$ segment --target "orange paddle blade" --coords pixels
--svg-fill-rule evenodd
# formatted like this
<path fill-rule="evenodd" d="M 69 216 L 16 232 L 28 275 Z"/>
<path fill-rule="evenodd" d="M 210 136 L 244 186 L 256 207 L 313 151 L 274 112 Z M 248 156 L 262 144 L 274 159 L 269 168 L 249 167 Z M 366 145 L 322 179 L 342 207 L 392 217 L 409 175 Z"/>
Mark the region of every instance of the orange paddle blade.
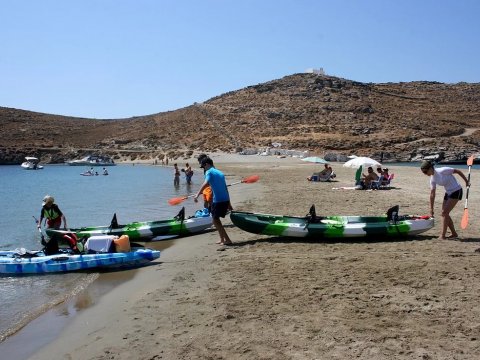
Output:
<path fill-rule="evenodd" d="M 171 205 L 177 205 L 181 203 L 188 198 L 184 196 L 185 197 L 179 197 L 173 198 L 167 201 Z"/>
<path fill-rule="evenodd" d="M 250 176 L 245 178 L 240 182 L 245 183 L 254 183 L 258 181 L 259 180 L 259 176 L 257 175 L 252 175 Z"/>
<path fill-rule="evenodd" d="M 474 157 L 473 155 L 469 157 L 467 161 L 467 165 L 469 166 L 472 166 L 474 161 Z"/>
<path fill-rule="evenodd" d="M 461 227 L 462 229 L 466 229 L 468 225 L 468 209 L 466 209 L 468 208 L 464 209 L 464 213 L 461 221 Z"/>

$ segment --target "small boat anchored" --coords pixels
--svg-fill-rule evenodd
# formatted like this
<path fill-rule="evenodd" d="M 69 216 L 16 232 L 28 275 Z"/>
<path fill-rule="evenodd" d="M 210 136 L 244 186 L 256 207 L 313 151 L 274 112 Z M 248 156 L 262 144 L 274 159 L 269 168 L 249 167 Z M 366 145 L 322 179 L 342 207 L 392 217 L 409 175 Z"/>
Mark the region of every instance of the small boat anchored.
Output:
<path fill-rule="evenodd" d="M 25 157 L 25 162 L 22 163 L 21 166 L 23 169 L 28 170 L 38 170 L 43 169 L 43 165 L 39 165 L 39 159 L 35 157 L 27 157 L 29 156 Z"/>
<path fill-rule="evenodd" d="M 79 160 L 73 160 L 67 161 L 68 165 L 75 166 L 112 166 L 116 165 L 114 161 L 110 157 L 101 155 L 89 155 Z"/>

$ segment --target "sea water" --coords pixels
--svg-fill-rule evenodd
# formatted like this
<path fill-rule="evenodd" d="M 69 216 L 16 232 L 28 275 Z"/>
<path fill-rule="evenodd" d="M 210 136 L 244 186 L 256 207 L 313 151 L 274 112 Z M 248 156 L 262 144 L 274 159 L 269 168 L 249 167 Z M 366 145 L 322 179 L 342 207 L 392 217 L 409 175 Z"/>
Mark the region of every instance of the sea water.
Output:
<path fill-rule="evenodd" d="M 25 248 L 29 250 L 37 250 L 41 248 L 41 236 L 36 226 L 34 216 L 39 220 L 43 197 L 48 194 L 53 197 L 65 216 L 69 227 L 109 225 L 115 212 L 119 224 L 136 221 L 157 220 L 172 218 L 185 205 L 186 216 L 193 215 L 201 206 L 190 198 L 178 206 L 170 206 L 167 201 L 171 198 L 190 194 L 198 190 L 203 180 L 203 170 L 195 171 L 191 185 L 187 185 L 185 179 L 181 179 L 180 186 L 173 187 L 173 167 L 138 165 L 129 165 L 108 166 L 109 175 L 102 175 L 102 168 L 94 168 L 101 175 L 95 176 L 81 176 L 87 169 L 82 167 L 62 165 L 48 165 L 40 170 L 25 170 L 19 166 L 0 166 L 0 250 L 11 250 L 17 248 Z M 76 273 L 12 276 L 0 275 L 0 341 L 31 321 L 44 312 L 74 296 L 87 287 L 99 276 L 93 271 Z"/>

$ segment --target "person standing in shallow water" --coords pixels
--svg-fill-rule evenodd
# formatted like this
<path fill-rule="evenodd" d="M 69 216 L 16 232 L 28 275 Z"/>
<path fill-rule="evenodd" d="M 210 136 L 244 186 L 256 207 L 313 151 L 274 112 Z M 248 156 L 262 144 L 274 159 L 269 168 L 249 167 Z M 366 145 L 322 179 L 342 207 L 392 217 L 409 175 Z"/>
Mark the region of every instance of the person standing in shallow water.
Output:
<path fill-rule="evenodd" d="M 186 183 L 189 185 L 191 184 L 191 180 L 193 175 L 193 171 L 189 163 L 186 163 L 185 169 L 184 170 L 186 179 Z"/>
<path fill-rule="evenodd" d="M 421 170 L 423 174 L 430 177 L 430 186 L 431 190 L 430 195 L 430 213 L 433 218 L 434 214 L 434 206 L 436 194 L 436 188 L 437 184 L 443 186 L 446 192 L 444 196 L 442 207 L 442 231 L 438 239 L 446 239 L 447 230 L 450 229 L 451 235 L 447 238 L 454 238 L 458 237 L 452 218 L 450 217 L 450 213 L 456 205 L 462 198 L 463 194 L 463 189 L 454 176 L 455 173 L 465 181 L 467 188 L 469 184 L 467 178 L 461 170 L 456 169 L 449 167 L 444 167 L 434 168 L 434 164 L 429 161 L 423 161 L 421 165 Z"/>
<path fill-rule="evenodd" d="M 174 165 L 174 185 L 175 187 L 179 186 L 180 182 L 180 171 L 176 162 Z"/>
<path fill-rule="evenodd" d="M 60 229 L 63 220 L 64 228 L 67 228 L 66 218 L 62 212 L 59 208 L 57 204 L 54 203 L 54 199 L 51 195 L 46 195 L 43 200 L 43 205 L 41 210 L 40 219 L 37 225 L 38 228 L 41 229 L 41 225 L 44 219 L 46 219 L 47 228 Z"/>

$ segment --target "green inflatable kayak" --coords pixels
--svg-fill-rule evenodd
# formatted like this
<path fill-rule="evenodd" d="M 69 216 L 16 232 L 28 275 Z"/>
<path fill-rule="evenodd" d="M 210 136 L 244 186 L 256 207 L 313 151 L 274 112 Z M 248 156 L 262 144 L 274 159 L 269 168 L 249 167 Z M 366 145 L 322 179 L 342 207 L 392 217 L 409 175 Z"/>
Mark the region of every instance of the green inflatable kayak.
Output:
<path fill-rule="evenodd" d="M 204 211 L 197 211 L 196 216 L 185 218 L 185 210 L 183 207 L 178 215 L 171 219 L 154 221 L 134 222 L 124 225 L 118 225 L 115 213 L 110 226 L 97 226 L 74 228 L 67 230 L 46 229 L 47 236 L 51 237 L 56 234 L 62 235 L 67 232 L 76 234 L 78 238 L 81 238 L 100 235 L 114 235 L 118 236 L 125 235 L 129 236 L 130 241 L 140 241 L 165 240 L 177 236 L 184 236 L 194 234 L 205 230 L 212 226 L 212 218 Z"/>
<path fill-rule="evenodd" d="M 416 235 L 431 229 L 434 225 L 434 219 L 429 216 L 398 215 L 398 206 L 389 209 L 386 215 L 378 216 L 317 216 L 313 205 L 308 216 L 299 217 L 252 213 L 248 212 L 232 211 L 230 215 L 232 222 L 241 229 L 252 233 L 278 236 L 321 239 L 326 238 L 349 238 L 372 237 L 399 237 Z"/>

